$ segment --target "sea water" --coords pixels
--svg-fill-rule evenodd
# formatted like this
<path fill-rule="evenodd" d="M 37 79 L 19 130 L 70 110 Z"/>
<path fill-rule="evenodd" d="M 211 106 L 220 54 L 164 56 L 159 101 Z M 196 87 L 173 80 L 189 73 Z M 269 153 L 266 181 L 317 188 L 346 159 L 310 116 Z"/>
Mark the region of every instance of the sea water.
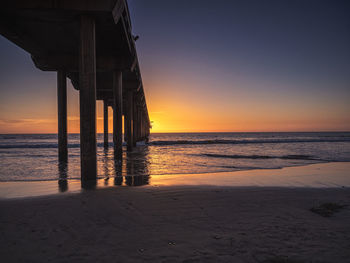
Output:
<path fill-rule="evenodd" d="M 183 133 L 151 134 L 149 143 L 141 143 L 131 152 L 127 152 L 124 144 L 122 163 L 114 159 L 113 142 L 107 150 L 103 146 L 103 134 L 98 134 L 97 139 L 98 178 L 106 178 L 122 176 L 142 176 L 146 178 L 150 175 L 193 174 L 239 171 L 239 170 L 279 168 L 327 162 L 350 162 L 350 132 L 309 132 L 307 133 Z M 80 179 L 80 159 L 79 134 L 69 134 L 68 140 L 69 163 L 62 168 L 58 161 L 57 134 L 23 134 L 19 135 L 9 134 L 0 136 L 0 181 L 4 182 L 13 181 L 27 181 L 56 180 L 61 178 Z M 148 180 L 144 178 L 141 184 L 147 184 Z M 112 141 L 111 134 L 108 140 Z"/>

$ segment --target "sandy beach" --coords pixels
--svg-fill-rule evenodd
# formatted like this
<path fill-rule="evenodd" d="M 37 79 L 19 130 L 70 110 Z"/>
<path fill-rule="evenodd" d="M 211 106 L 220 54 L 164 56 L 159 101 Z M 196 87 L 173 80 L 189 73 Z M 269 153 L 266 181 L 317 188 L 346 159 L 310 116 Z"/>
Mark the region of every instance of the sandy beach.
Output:
<path fill-rule="evenodd" d="M 329 217 L 324 217 L 309 210 L 324 203 L 335 203 L 350 206 L 350 188 L 295 188 L 196 186 L 148 186 L 130 188 L 126 187 L 101 189 L 67 194 L 42 197 L 0 200 L 1 243 L 0 250 L 2 262 L 238 262 L 350 262 L 350 208 L 345 207 Z"/>

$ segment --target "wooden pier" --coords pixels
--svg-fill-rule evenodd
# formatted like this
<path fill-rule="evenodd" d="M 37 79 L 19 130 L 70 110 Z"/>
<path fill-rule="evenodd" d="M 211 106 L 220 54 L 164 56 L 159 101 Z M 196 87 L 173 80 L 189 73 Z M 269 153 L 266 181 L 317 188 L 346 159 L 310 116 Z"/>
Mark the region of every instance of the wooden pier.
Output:
<path fill-rule="evenodd" d="M 58 133 L 58 149 L 60 162 L 68 161 L 67 138 L 67 93 L 66 78 L 70 79 L 75 89 L 79 90 L 80 120 L 81 176 L 82 180 L 95 180 L 97 175 L 96 142 L 96 100 L 102 100 L 104 105 L 104 146 L 108 148 L 108 106 L 113 108 L 113 136 L 115 159 L 122 159 L 122 122 L 124 114 L 124 129 L 128 151 L 132 150 L 138 141 L 148 140 L 151 128 L 135 44 L 135 38 L 132 34 L 129 10 L 126 0 L 6 0 L 1 3 L 0 16 L 0 34 L 26 51 L 30 53 L 35 66 L 44 71 L 57 71 Z"/>

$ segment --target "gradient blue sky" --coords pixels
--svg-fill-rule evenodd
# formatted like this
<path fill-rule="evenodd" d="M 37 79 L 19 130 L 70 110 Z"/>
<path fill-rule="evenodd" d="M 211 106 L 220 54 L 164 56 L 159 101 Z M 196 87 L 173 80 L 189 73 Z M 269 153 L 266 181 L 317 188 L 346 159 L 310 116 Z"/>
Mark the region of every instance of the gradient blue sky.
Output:
<path fill-rule="evenodd" d="M 137 46 L 148 106 L 155 132 L 218 131 L 295 131 L 350 130 L 350 1 L 295 0 L 291 1 L 279 1 L 179 0 L 175 1 L 153 0 L 128 0 L 133 26 L 133 33 L 140 36 Z M 56 86 L 55 73 L 41 72 L 35 68 L 28 54 L 1 37 L 0 42 L 0 132 L 56 132 Z M 79 132 L 78 94 L 69 84 L 69 132 Z M 98 132 L 102 129 L 102 105 L 98 103 Z"/>

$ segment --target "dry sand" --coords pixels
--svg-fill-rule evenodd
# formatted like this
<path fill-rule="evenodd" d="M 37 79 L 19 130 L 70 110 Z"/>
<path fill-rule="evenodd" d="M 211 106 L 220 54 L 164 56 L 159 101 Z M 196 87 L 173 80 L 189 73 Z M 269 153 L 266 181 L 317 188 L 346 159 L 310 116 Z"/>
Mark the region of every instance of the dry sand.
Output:
<path fill-rule="evenodd" d="M 346 207 L 330 217 L 323 217 L 310 211 L 311 207 L 330 202 L 350 205 L 350 188 L 317 189 L 307 188 L 230 187 L 208 186 L 148 186 L 136 188 L 110 188 L 87 191 L 81 193 L 21 199 L 0 200 L 1 217 L 0 243 L 1 262 L 198 262 L 350 262 L 350 208 Z"/>

